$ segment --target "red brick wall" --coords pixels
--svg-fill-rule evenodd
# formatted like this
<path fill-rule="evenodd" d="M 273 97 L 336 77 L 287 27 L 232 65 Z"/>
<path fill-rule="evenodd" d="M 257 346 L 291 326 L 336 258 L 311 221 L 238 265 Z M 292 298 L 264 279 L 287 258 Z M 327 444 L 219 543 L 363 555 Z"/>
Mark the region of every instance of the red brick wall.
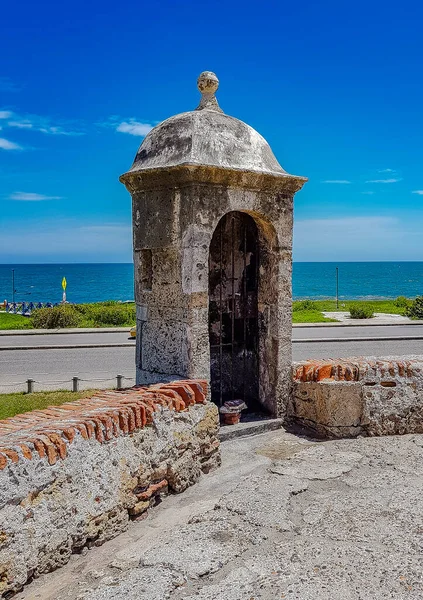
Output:
<path fill-rule="evenodd" d="M 0 421 L 0 596 L 20 590 L 30 577 L 45 573 L 65 564 L 73 553 L 98 545 L 124 531 L 131 520 L 143 518 L 168 491 L 179 493 L 197 481 L 201 475 L 220 465 L 218 408 L 207 400 L 207 383 L 201 379 L 138 387 L 120 391 L 100 391 L 90 398 L 19 415 Z"/>
<path fill-rule="evenodd" d="M 140 387 L 119 391 L 100 391 L 92 397 L 61 405 L 17 415 L 11 418 L 0 420 L 0 470 L 4 469 L 10 461 L 16 463 L 21 460 L 31 460 L 35 451 L 41 458 L 46 457 L 51 465 L 66 457 L 68 448 L 78 431 L 84 439 L 95 438 L 100 444 L 120 435 L 126 435 L 151 423 L 153 412 L 162 405 L 176 411 L 181 411 L 192 404 L 205 403 L 207 395 L 207 382 L 203 380 L 192 381 L 180 381 L 147 387 Z"/>
<path fill-rule="evenodd" d="M 365 379 L 384 379 L 391 380 L 396 377 L 413 377 L 421 372 L 421 368 L 422 364 L 421 360 L 407 360 L 395 359 L 389 360 L 383 359 L 354 358 L 350 359 L 309 360 L 295 365 L 293 374 L 294 381 L 309 382 L 316 382 L 324 380 L 343 381 L 362 381 Z"/>
<path fill-rule="evenodd" d="M 294 427 L 298 426 L 322 437 L 351 437 L 359 435 L 392 435 L 423 432 L 423 357 L 366 358 L 362 357 L 344 359 L 320 360 L 310 360 L 293 365 L 293 388 L 287 412 L 287 422 Z"/>

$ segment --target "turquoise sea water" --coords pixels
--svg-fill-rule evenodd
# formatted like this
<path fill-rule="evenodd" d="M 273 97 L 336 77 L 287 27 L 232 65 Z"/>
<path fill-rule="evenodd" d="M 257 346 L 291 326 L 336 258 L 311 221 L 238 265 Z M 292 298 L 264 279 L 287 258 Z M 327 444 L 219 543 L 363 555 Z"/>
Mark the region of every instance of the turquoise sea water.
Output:
<path fill-rule="evenodd" d="M 58 302 L 62 297 L 61 281 L 65 275 L 67 281 L 67 301 L 78 303 L 111 300 L 130 300 L 134 299 L 133 288 L 133 265 L 129 263 L 115 264 L 13 265 L 0 265 L 0 301 L 12 299 L 12 268 L 15 274 L 15 301 Z M 336 267 L 339 267 L 339 299 L 365 299 L 394 298 L 400 295 L 411 297 L 423 294 L 423 262 L 370 262 L 324 263 L 293 263 L 293 294 L 295 299 L 306 298 L 324 299 L 334 297 L 336 292 Z"/>

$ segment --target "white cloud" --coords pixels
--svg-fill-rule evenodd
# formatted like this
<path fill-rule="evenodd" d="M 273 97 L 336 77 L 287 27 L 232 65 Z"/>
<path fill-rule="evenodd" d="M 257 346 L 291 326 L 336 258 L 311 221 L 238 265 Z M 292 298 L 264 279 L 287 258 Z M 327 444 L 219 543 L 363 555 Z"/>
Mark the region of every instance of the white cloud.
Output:
<path fill-rule="evenodd" d="M 5 227 L 0 238 L 0 255 L 5 262 L 59 262 L 132 262 L 132 236 L 130 224 L 114 223 L 105 223 L 101 225 L 94 223 L 87 223 L 83 224 L 73 219 L 56 220 L 46 221 L 31 220 L 24 223 L 17 220 Z"/>
<path fill-rule="evenodd" d="M 63 198 L 60 196 L 50 196 L 36 193 L 20 192 L 13 192 L 9 197 L 10 200 L 19 201 L 34 201 L 55 200 L 59 200 Z"/>
<path fill-rule="evenodd" d="M 138 121 L 134 119 L 130 119 L 127 121 L 123 121 L 116 125 L 116 131 L 130 134 L 130 135 L 143 137 L 147 135 L 151 131 L 153 127 L 150 123 L 143 123 Z"/>
<path fill-rule="evenodd" d="M 75 136 L 81 136 L 86 134 L 82 131 L 78 131 L 64 130 L 62 127 L 56 126 L 47 125 L 43 127 L 35 127 L 36 130 L 46 134 L 54 135 Z"/>
<path fill-rule="evenodd" d="M 378 170 L 378 173 L 395 173 L 396 171 L 396 170 L 388 168 L 384 169 Z"/>
<path fill-rule="evenodd" d="M 27 120 L 25 121 L 8 121 L 7 126 L 10 127 L 23 128 L 28 129 L 32 129 L 34 124 Z"/>
<path fill-rule="evenodd" d="M 144 137 L 153 129 L 156 124 L 155 122 L 146 122 L 140 121 L 135 118 L 128 118 L 126 119 L 118 115 L 112 115 L 105 121 L 97 122 L 97 126 L 101 127 L 111 128 L 118 132 L 127 134 L 138 137 Z"/>
<path fill-rule="evenodd" d="M 415 190 L 411 192 L 414 194 L 423 195 L 423 190 Z"/>
<path fill-rule="evenodd" d="M 0 149 L 7 150 L 21 150 L 22 146 L 19 145 L 4 138 L 0 138 Z"/>
<path fill-rule="evenodd" d="M 367 183 L 378 183 L 387 184 L 396 183 L 402 181 L 402 178 L 392 178 L 388 179 L 381 179 L 369 180 L 365 182 Z"/>
<path fill-rule="evenodd" d="M 70 128 L 71 124 L 68 123 L 54 124 L 53 125 L 50 118 L 37 115 L 20 115 L 8 110 L 2 110 L 0 113 L 0 117 L 3 121 L 2 125 L 5 128 L 16 128 L 37 131 L 45 134 L 54 135 L 77 136 L 85 134 L 81 131 L 71 130 Z"/>
<path fill-rule="evenodd" d="M 351 184 L 352 182 L 348 180 L 325 180 L 321 182 L 327 184 Z"/>

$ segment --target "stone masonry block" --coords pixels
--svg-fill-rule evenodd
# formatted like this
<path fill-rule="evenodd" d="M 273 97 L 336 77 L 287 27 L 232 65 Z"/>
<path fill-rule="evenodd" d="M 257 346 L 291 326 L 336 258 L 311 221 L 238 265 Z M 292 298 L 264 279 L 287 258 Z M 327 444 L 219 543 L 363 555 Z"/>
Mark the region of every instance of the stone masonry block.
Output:
<path fill-rule="evenodd" d="M 207 382 L 185 380 L 142 388 L 99 392 L 95 396 L 44 410 L 22 414 L 0 422 L 0 596 L 18 591 L 32 575 L 40 575 L 64 565 L 73 553 L 111 539 L 126 529 L 130 520 L 139 517 L 169 490 L 179 493 L 197 481 L 201 474 L 220 464 L 217 408 L 207 402 Z"/>

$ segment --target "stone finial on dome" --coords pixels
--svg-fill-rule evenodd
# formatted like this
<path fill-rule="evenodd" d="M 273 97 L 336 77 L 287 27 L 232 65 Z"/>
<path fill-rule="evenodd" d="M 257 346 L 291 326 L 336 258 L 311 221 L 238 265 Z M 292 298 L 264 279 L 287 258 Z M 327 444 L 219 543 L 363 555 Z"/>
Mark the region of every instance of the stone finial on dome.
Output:
<path fill-rule="evenodd" d="M 196 110 L 204 110 L 204 109 L 217 111 L 219 112 L 223 112 L 218 103 L 215 94 L 219 86 L 219 81 L 215 73 L 208 71 L 203 71 L 197 79 L 197 86 L 202 95 L 199 105 Z"/>

